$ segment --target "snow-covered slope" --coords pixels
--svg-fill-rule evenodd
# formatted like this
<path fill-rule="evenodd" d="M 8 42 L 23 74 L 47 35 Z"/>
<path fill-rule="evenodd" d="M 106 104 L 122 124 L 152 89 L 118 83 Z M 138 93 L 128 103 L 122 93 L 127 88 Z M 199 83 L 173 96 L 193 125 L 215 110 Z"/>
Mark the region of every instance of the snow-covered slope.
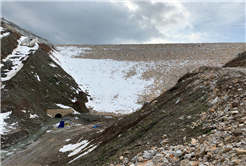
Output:
<path fill-rule="evenodd" d="M 142 94 L 146 87 L 147 87 L 153 83 L 153 78 L 145 81 L 141 77 L 146 68 L 144 67 L 148 64 L 145 62 L 127 62 L 111 60 L 105 60 L 85 59 L 73 58 L 74 51 L 70 52 L 71 49 L 64 49 L 61 47 L 56 47 L 60 52 L 60 56 L 59 53 L 54 54 L 59 60 L 63 69 L 71 75 L 76 81 L 80 86 L 81 89 L 90 95 L 90 99 L 86 106 L 92 108 L 97 111 L 102 112 L 108 112 L 121 113 L 125 114 L 134 112 L 134 111 L 142 106 L 142 102 L 141 105 L 138 100 L 138 95 Z M 134 68 L 135 74 L 129 77 L 127 75 L 128 69 Z"/>
<path fill-rule="evenodd" d="M 97 59 L 81 58 L 81 55 L 93 53 L 92 49 L 88 47 L 62 46 L 57 46 L 56 49 L 60 52 L 56 54 L 64 70 L 72 76 L 80 86 L 81 89 L 90 95 L 90 100 L 86 105 L 96 111 L 103 112 L 108 112 L 128 114 L 133 112 L 142 107 L 144 103 L 153 99 L 159 95 L 165 90 L 167 90 L 167 78 L 172 76 L 176 78 L 176 74 L 172 71 L 178 71 L 181 76 L 183 71 L 179 72 L 179 69 L 194 65 L 197 66 L 206 65 L 210 62 L 206 60 L 182 61 L 175 60 L 165 61 L 120 61 L 109 59 Z M 159 77 L 155 74 L 159 74 Z"/>

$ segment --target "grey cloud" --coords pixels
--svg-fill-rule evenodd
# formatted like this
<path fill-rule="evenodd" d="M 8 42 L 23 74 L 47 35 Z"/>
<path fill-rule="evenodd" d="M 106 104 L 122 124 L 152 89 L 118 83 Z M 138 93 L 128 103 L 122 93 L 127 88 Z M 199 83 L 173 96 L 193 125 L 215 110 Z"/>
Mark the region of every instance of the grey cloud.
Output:
<path fill-rule="evenodd" d="M 187 34 L 199 33 L 218 34 L 221 38 L 211 36 L 208 42 L 219 41 L 227 41 L 223 37 L 229 37 L 231 41 L 246 41 L 241 36 L 245 35 L 245 6 L 240 7 L 246 3 L 203 3 L 182 3 L 183 9 L 178 8 L 176 4 L 159 2 L 154 4 L 147 2 L 131 1 L 139 7 L 135 12 L 131 11 L 125 6 L 123 2 L 37 2 L 2 2 L 2 14 L 5 18 L 42 37 L 47 39 L 56 44 L 121 44 L 130 42 L 137 43 L 143 43 L 149 41 L 153 38 L 158 38 L 165 39 L 171 42 L 180 42 L 181 37 L 187 42 L 184 36 Z M 185 12 L 191 14 L 189 19 L 185 14 Z M 190 22 L 194 28 L 189 27 Z M 178 36 L 175 39 L 172 35 Z"/>

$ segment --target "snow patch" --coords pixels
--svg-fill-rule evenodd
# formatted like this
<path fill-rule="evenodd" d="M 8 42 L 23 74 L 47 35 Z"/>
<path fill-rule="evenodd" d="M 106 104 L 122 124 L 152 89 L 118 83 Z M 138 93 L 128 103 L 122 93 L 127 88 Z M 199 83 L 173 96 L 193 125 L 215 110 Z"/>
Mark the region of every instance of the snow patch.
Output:
<path fill-rule="evenodd" d="M 95 146 L 91 145 L 91 146 L 89 146 L 90 149 L 89 149 L 69 162 L 68 164 L 72 163 L 73 161 L 77 160 L 79 158 L 93 151 L 98 145 L 94 145 Z M 91 148 L 90 147 L 91 147 Z"/>
<path fill-rule="evenodd" d="M 80 113 L 74 110 L 72 111 L 75 111 L 71 114 L 80 114 Z"/>
<path fill-rule="evenodd" d="M 0 34 L 0 38 L 6 37 L 6 36 L 10 35 L 10 32 L 5 32 L 7 33 Z"/>
<path fill-rule="evenodd" d="M 21 110 L 21 112 L 26 113 L 26 110 Z"/>
<path fill-rule="evenodd" d="M 34 75 L 36 77 L 38 81 L 41 81 L 40 78 L 37 73 Z"/>
<path fill-rule="evenodd" d="M 48 64 L 53 67 L 58 67 L 53 63 Z"/>
<path fill-rule="evenodd" d="M 8 55 L 5 59 L 1 60 L 4 62 L 9 61 L 11 61 L 13 66 L 12 66 L 11 70 L 5 69 L 6 73 L 4 73 L 8 76 L 4 77 L 1 77 L 1 80 L 4 81 L 10 80 L 13 76 L 14 77 L 23 66 L 25 64 L 21 63 L 26 60 L 31 52 L 32 51 L 36 51 L 38 49 L 38 45 L 37 42 L 36 42 L 34 47 L 20 46 L 22 45 L 20 45 L 23 40 L 27 38 L 23 36 L 18 40 L 18 44 L 17 48 L 13 50 L 12 54 Z M 5 64 L 1 64 L 1 69 L 4 65 Z"/>
<path fill-rule="evenodd" d="M 89 140 L 82 140 L 84 141 L 75 144 L 71 144 L 65 145 L 59 150 L 59 152 L 63 152 L 64 153 L 65 152 L 72 151 L 81 146 L 82 145 L 86 144 L 88 141 Z"/>
<path fill-rule="evenodd" d="M 31 113 L 29 118 L 33 119 L 40 116 L 37 115 L 35 114 L 32 115 Z"/>
<path fill-rule="evenodd" d="M 7 129 L 8 124 L 5 122 L 4 121 L 4 120 L 9 118 L 9 116 L 12 112 L 11 110 L 10 112 L 2 113 L 0 113 L 0 134 L 3 135 L 10 131 L 10 130 Z"/>
<path fill-rule="evenodd" d="M 67 109 L 71 108 L 71 107 L 63 105 L 64 104 L 55 104 L 58 106 L 62 108 Z"/>
<path fill-rule="evenodd" d="M 4 31 L 5 29 L 6 28 L 0 27 L 0 32 Z"/>
<path fill-rule="evenodd" d="M 73 110 L 73 114 L 80 114 L 80 113 L 76 111 L 71 107 L 61 104 L 55 104 L 58 106 L 65 109 L 72 109 Z"/>
<path fill-rule="evenodd" d="M 50 117 L 53 118 L 50 114 L 46 114 Z"/>

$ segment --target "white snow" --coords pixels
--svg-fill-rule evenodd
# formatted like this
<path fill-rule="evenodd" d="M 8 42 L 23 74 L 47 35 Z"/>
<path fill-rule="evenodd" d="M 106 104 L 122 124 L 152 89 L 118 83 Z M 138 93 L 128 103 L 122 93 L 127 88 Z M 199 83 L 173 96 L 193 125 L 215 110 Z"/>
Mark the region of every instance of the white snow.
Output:
<path fill-rule="evenodd" d="M 26 113 L 26 110 L 21 110 L 21 112 Z"/>
<path fill-rule="evenodd" d="M 74 110 L 72 111 L 74 111 L 73 114 L 80 114 L 80 113 Z"/>
<path fill-rule="evenodd" d="M 7 33 L 0 34 L 0 38 L 6 37 L 6 36 L 10 35 L 10 32 L 5 32 Z"/>
<path fill-rule="evenodd" d="M 57 123 L 52 126 L 54 127 L 58 127 L 60 123 Z"/>
<path fill-rule="evenodd" d="M 46 114 L 50 117 L 53 118 L 50 114 Z"/>
<path fill-rule="evenodd" d="M 12 112 L 11 110 L 10 112 L 2 113 L 0 113 L 0 134 L 3 135 L 7 133 L 8 132 L 10 131 L 7 129 L 8 125 L 5 121 L 4 123 L 4 120 L 9 118 L 9 116 Z"/>
<path fill-rule="evenodd" d="M 55 104 L 58 106 L 62 108 L 67 109 L 71 108 L 71 107 L 63 105 L 64 104 Z"/>
<path fill-rule="evenodd" d="M 16 49 L 13 50 L 12 54 L 8 55 L 5 59 L 1 60 L 4 62 L 8 61 L 8 60 L 12 62 L 13 66 L 11 70 L 7 70 L 6 68 L 6 77 L 1 77 L 1 81 L 5 81 L 9 80 L 14 76 L 16 75 L 19 70 L 23 67 L 23 63 L 22 62 L 26 60 L 29 56 L 28 54 L 29 54 L 31 50 L 35 50 L 34 51 L 38 49 L 38 45 L 36 42 L 35 45 L 36 46 L 32 47 L 22 46 L 20 45 L 23 40 L 27 38 L 23 36 L 18 40 L 18 45 Z M 1 69 L 3 65 L 4 66 L 5 65 L 1 64 Z"/>
<path fill-rule="evenodd" d="M 72 125 L 75 126 L 81 126 L 83 124 L 74 124 L 76 125 Z"/>
<path fill-rule="evenodd" d="M 34 119 L 32 118 L 40 117 L 38 115 L 34 114 L 32 115 L 31 113 L 29 118 Z"/>
<path fill-rule="evenodd" d="M 52 131 L 53 130 L 47 130 L 46 132 L 48 133 Z"/>
<path fill-rule="evenodd" d="M 81 141 L 84 143 L 82 145 L 74 150 L 72 151 L 74 152 L 72 152 L 67 156 L 70 157 L 77 154 L 89 144 L 90 142 L 87 141 L 89 140 L 87 140 Z"/>
<path fill-rule="evenodd" d="M 86 104 L 87 107 L 91 107 L 95 110 L 101 112 L 111 112 L 130 113 L 143 106 L 137 103 L 139 94 L 142 94 L 146 87 L 152 84 L 154 80 L 150 78 L 148 81 L 141 79 L 142 74 L 146 69 L 146 62 L 133 62 L 119 61 L 104 59 L 101 60 L 87 59 L 71 58 L 74 56 L 74 52 L 70 52 L 73 48 L 66 47 L 67 50 L 60 47 L 56 48 L 62 50 L 60 55 L 56 52 L 55 56 L 59 59 L 64 70 L 70 74 L 76 81 L 80 86 L 83 91 L 89 93 L 89 94 L 93 100 L 89 100 Z M 132 76 L 127 78 L 126 76 L 129 69 L 135 70 L 136 74 Z"/>
<path fill-rule="evenodd" d="M 178 100 L 174 103 L 177 104 L 180 102 L 180 98 L 178 98 Z"/>
<path fill-rule="evenodd" d="M 89 146 L 90 149 L 89 149 L 75 158 L 68 163 L 69 164 L 81 157 L 93 151 L 98 145 L 96 145 L 94 146 L 93 145 Z M 91 147 L 92 148 L 90 148 L 90 147 Z"/>
<path fill-rule="evenodd" d="M 6 28 L 0 27 L 0 32 L 4 31 L 5 29 Z"/>
<path fill-rule="evenodd" d="M 53 67 L 58 67 L 53 63 L 48 64 Z"/>
<path fill-rule="evenodd" d="M 72 109 L 73 110 L 73 114 L 80 114 L 80 113 L 76 111 L 71 107 L 61 104 L 55 104 L 58 106 L 65 109 Z"/>
<path fill-rule="evenodd" d="M 63 69 L 74 78 L 84 92 L 90 95 L 91 100 L 89 100 L 86 104 L 87 107 L 100 112 L 108 112 L 121 113 L 128 114 L 133 112 L 142 107 L 141 101 L 139 104 L 139 96 L 144 94 L 148 94 L 150 86 L 154 84 L 154 78 L 144 79 L 143 74 L 150 69 L 154 69 L 158 66 L 162 66 L 162 72 L 168 72 L 172 68 L 177 67 L 177 66 L 181 68 L 186 66 L 188 64 L 201 64 L 205 65 L 209 62 L 205 60 L 197 61 L 177 61 L 179 60 L 161 61 L 158 62 L 154 61 L 150 61 L 146 62 L 140 61 L 136 62 L 130 61 L 119 61 L 107 59 L 93 59 L 73 58 L 79 55 L 77 53 L 81 54 L 81 48 L 73 46 L 60 46 L 56 48 L 61 52 L 53 51 L 53 55 L 58 59 Z M 160 91 L 156 93 L 162 93 Z"/>
<path fill-rule="evenodd" d="M 58 151 L 65 153 L 63 152 L 72 151 L 74 150 L 82 145 L 86 144 L 87 142 L 88 144 L 88 140 L 82 140 L 84 141 L 75 144 L 71 144 L 65 145 Z"/>
<path fill-rule="evenodd" d="M 75 98 L 70 100 L 73 102 L 74 103 L 78 100 Z"/>
<path fill-rule="evenodd" d="M 38 81 L 41 81 L 40 78 L 37 73 L 34 75 L 36 77 Z"/>
<path fill-rule="evenodd" d="M 67 142 L 71 140 L 72 139 L 66 139 L 65 141 Z"/>

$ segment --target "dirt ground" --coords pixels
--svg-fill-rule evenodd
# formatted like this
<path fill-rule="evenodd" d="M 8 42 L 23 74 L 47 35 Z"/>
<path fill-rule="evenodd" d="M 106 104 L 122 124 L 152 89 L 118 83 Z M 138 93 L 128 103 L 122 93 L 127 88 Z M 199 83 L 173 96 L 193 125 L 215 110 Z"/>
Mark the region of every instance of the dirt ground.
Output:
<path fill-rule="evenodd" d="M 15 165 L 22 166 L 48 165 L 54 161 L 55 160 L 59 160 L 59 158 L 67 157 L 67 153 L 59 153 L 59 149 L 68 144 L 73 144 L 79 142 L 82 138 L 85 139 L 90 136 L 103 129 L 104 129 L 114 121 L 114 118 L 110 119 L 107 119 L 99 121 L 92 122 L 87 124 L 83 124 L 78 126 L 72 126 L 69 128 L 65 128 L 55 129 L 53 128 L 51 132 L 47 132 L 40 137 L 37 141 L 29 145 L 23 150 L 21 150 L 12 155 L 4 160 L 0 163 L 4 166 L 11 166 Z M 100 125 L 100 127 L 96 128 L 92 127 L 96 125 Z M 65 140 L 67 139 L 71 139 L 71 140 L 67 142 Z"/>

